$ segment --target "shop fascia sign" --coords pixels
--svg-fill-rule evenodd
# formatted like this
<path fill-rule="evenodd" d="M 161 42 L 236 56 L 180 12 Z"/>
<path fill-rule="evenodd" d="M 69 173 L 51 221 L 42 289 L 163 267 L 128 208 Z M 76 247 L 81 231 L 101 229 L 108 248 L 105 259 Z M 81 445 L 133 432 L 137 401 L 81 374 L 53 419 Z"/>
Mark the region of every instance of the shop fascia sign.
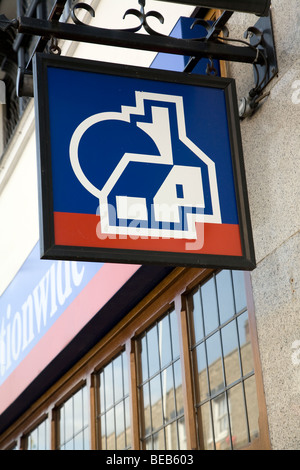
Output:
<path fill-rule="evenodd" d="M 252 270 L 255 266 L 255 262 L 241 141 L 235 84 L 235 80 L 126 66 L 41 54 L 36 54 L 34 64 L 35 101 L 36 105 L 40 198 L 41 258 L 54 259 L 191 266 L 200 267 L 219 267 Z"/>
<path fill-rule="evenodd" d="M 14 370 L 33 349 L 52 326 L 101 268 L 101 264 L 81 263 L 57 260 L 43 262 L 39 260 L 39 248 L 38 243 L 34 248 L 16 276 L 0 298 L 0 386 Z"/>

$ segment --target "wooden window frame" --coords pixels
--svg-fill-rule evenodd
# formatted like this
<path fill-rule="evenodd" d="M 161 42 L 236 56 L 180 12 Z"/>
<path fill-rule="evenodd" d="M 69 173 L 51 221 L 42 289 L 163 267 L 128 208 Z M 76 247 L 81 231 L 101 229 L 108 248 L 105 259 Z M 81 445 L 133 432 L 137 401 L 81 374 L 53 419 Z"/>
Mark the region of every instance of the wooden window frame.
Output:
<path fill-rule="evenodd" d="M 167 303 L 160 316 L 147 328 L 134 338 L 136 344 L 135 353 L 135 360 L 137 371 L 137 378 L 136 387 L 138 390 L 138 394 L 143 395 L 141 389 L 155 377 L 156 378 L 167 368 L 172 368 L 172 371 L 175 363 L 180 363 L 181 369 L 181 374 L 183 377 L 182 358 L 182 351 L 180 345 L 180 334 L 178 316 L 175 306 L 175 302 Z M 155 373 L 150 378 L 150 370 L 146 380 L 142 378 L 141 344 L 141 337 L 154 327 L 156 328 L 159 322 L 160 322 L 165 318 L 171 315 L 175 314 L 178 331 L 179 353 L 175 358 L 171 357 L 169 363 L 161 368 L 157 369 Z M 140 432 L 141 448 L 143 451 L 143 446 L 142 442 L 148 438 L 142 435 L 144 428 L 143 417 L 144 405 L 139 399 L 135 406 L 140 409 L 141 421 Z M 162 432 L 165 433 L 165 429 L 171 424 L 170 421 L 164 421 L 159 428 L 150 432 L 148 437 L 152 440 L 155 434 Z M 172 424 L 178 424 L 181 419 L 186 417 L 184 411 L 181 417 L 175 407 L 175 415 L 172 421 Z M 172 342 L 172 334 L 170 329 L 170 342 Z M 177 440 L 179 445 L 179 436 L 177 433 Z M 156 404 L 151 403 L 151 408 Z M 152 409 L 150 410 L 150 415 L 152 415 Z M 171 328 L 171 324 L 167 325 Z M 149 357 L 146 358 L 149 362 Z M 183 408 L 185 411 L 185 406 Z M 149 353 L 149 349 L 147 353 Z M 163 400 L 162 395 L 161 398 Z"/>
<path fill-rule="evenodd" d="M 48 413 L 51 423 L 50 429 L 51 435 L 51 449 L 55 449 L 57 444 L 58 426 L 57 419 L 59 406 L 84 384 L 88 386 L 90 401 L 90 450 L 99 450 L 99 440 L 97 436 L 97 401 L 98 389 L 97 377 L 99 370 L 125 349 L 128 359 L 129 389 L 131 424 L 131 450 L 140 450 L 140 413 L 138 399 L 137 376 L 138 372 L 137 361 L 137 340 L 142 333 L 159 319 L 173 306 L 177 316 L 180 345 L 180 355 L 182 370 L 182 382 L 184 401 L 187 446 L 188 450 L 198 450 L 198 442 L 194 404 L 194 393 L 189 338 L 188 315 L 186 297 L 198 285 L 208 278 L 215 271 L 211 269 L 181 268 L 176 268 L 150 293 L 130 312 L 95 346 L 15 422 L 0 438 L 0 449 L 8 449 L 16 441 L 20 442 L 25 435 Z M 250 274 L 245 272 L 245 279 L 250 335 L 252 345 L 259 412 L 259 437 L 249 444 L 245 449 L 262 450 L 270 450 L 270 444 L 266 408 L 259 355 Z"/>
<path fill-rule="evenodd" d="M 119 352 L 101 367 L 94 371 L 92 375 L 93 381 L 93 395 L 91 398 L 91 407 L 94 411 L 93 412 L 91 408 L 91 422 L 94 422 L 93 440 L 92 449 L 102 450 L 101 447 L 102 434 L 101 433 L 101 422 L 100 418 L 102 413 L 106 413 L 106 411 L 101 411 L 100 394 L 100 373 L 113 361 L 123 354 L 127 358 L 128 381 L 128 393 L 119 400 L 124 402 L 124 404 L 128 397 L 130 403 L 131 386 L 130 388 L 130 379 L 131 375 L 129 369 L 129 361 L 130 361 L 126 344 Z M 111 404 L 111 408 L 115 408 L 116 403 Z M 124 431 L 126 434 L 126 427 Z M 122 372 L 123 375 L 123 369 Z"/>
<path fill-rule="evenodd" d="M 89 398 L 89 389 L 87 385 L 87 379 L 82 379 L 72 387 L 69 391 L 55 403 L 55 406 L 52 411 L 52 416 L 53 428 L 51 425 L 51 450 L 60 450 L 61 443 L 60 440 L 60 411 L 66 402 L 74 396 L 74 395 L 85 387 L 87 387 L 87 393 Z M 89 409 L 91 408 L 89 402 Z M 73 436 L 72 440 L 75 437 Z M 90 421 L 89 426 L 90 428 Z"/>
<path fill-rule="evenodd" d="M 28 450 L 28 438 L 32 432 L 40 426 L 43 422 L 48 420 L 49 430 L 50 434 L 49 439 L 49 448 L 51 444 L 51 426 L 49 416 L 50 415 L 46 413 L 38 417 L 37 421 L 33 422 L 29 429 L 25 432 L 23 434 L 21 438 L 21 448 L 25 450 Z"/>

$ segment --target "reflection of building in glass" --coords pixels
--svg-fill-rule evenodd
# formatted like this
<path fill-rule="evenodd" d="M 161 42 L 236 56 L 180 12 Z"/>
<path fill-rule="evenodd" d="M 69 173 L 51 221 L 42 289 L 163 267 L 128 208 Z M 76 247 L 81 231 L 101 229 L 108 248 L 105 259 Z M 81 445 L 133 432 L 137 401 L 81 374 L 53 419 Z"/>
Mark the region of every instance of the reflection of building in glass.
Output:
<path fill-rule="evenodd" d="M 58 432 L 59 442 L 57 443 L 59 450 L 85 450 L 89 449 L 89 411 L 87 386 L 81 388 L 64 403 L 59 407 L 59 434 Z"/>
<path fill-rule="evenodd" d="M 211 387 L 211 396 L 207 395 L 207 400 L 202 400 L 202 404 L 198 408 L 199 430 L 199 437 L 202 444 L 205 449 L 230 449 L 232 441 L 232 448 L 239 448 L 247 445 L 250 441 L 257 437 L 259 432 L 258 423 L 258 409 L 257 405 L 255 377 L 251 372 L 245 377 L 242 376 L 226 387 L 221 383 L 219 378 L 223 376 L 223 365 L 221 359 L 219 358 L 209 366 L 209 376 Z M 224 362 L 226 374 L 237 378 L 240 373 L 240 363 L 236 360 L 237 350 L 234 350 L 224 358 Z M 252 351 L 249 337 L 241 347 L 240 351 L 243 358 L 243 366 L 249 371 L 253 364 Z M 199 389 L 207 387 L 207 370 L 201 370 L 198 376 L 199 384 Z M 245 328 L 249 325 L 245 323 Z"/>
<path fill-rule="evenodd" d="M 198 420 L 198 437 L 201 449 L 228 449 L 240 447 L 248 444 L 258 433 L 256 388 L 255 383 L 252 350 L 250 341 L 248 315 L 246 308 L 246 297 L 241 275 L 237 272 L 222 271 L 212 277 L 189 296 L 188 304 L 191 338 L 192 362 L 194 374 L 195 403 Z"/>
<path fill-rule="evenodd" d="M 241 331 L 240 337 L 243 341 L 238 348 L 233 349 L 224 357 L 219 356 L 206 368 L 201 369 L 195 377 L 196 408 L 198 419 L 198 431 L 201 448 L 218 450 L 243 447 L 258 436 L 258 414 L 255 379 L 253 373 L 253 360 L 249 332 L 247 313 L 240 315 L 238 320 Z M 139 389 L 140 405 L 141 432 L 144 449 L 151 449 L 182 450 L 186 449 L 186 435 L 183 405 L 183 394 L 179 356 L 175 356 L 175 361 L 170 355 L 166 366 L 149 377 L 148 371 L 140 370 L 145 380 Z M 140 343 L 144 356 L 141 362 L 144 368 L 157 367 L 164 361 L 163 357 L 167 352 L 166 345 L 171 346 L 170 352 L 175 351 L 175 342 L 170 341 L 171 335 L 168 335 L 169 323 L 173 312 L 163 319 L 163 326 L 158 323 L 141 338 Z M 119 404 L 111 407 L 109 411 L 102 414 L 101 424 L 102 444 L 103 449 L 121 449 L 128 448 L 130 425 L 124 418 L 124 406 L 118 407 L 122 402 L 121 398 Z M 164 348 L 159 346 L 159 338 L 163 331 L 165 341 Z M 150 352 L 148 356 L 147 342 L 151 341 Z M 111 399 L 112 401 L 114 387 L 111 387 Z M 155 360 L 159 361 L 154 367 Z M 125 430 L 124 421 L 127 426 Z"/>
<path fill-rule="evenodd" d="M 197 421 L 199 448 L 204 449 L 234 449 L 245 447 L 258 436 L 258 410 L 248 316 L 244 295 L 236 273 L 220 272 L 187 296 L 190 337 L 190 357 L 193 373 L 195 414 Z M 138 397 L 141 446 L 147 450 L 183 450 L 187 448 L 184 396 L 177 316 L 175 310 L 171 310 L 136 339 L 136 352 L 138 376 Z M 97 373 L 96 416 L 99 448 L 106 450 L 132 449 L 128 359 L 127 354 L 124 350 Z M 59 449 L 88 449 L 88 412 L 87 388 L 83 387 L 59 407 Z M 44 441 L 42 423 L 27 436 L 27 449 L 35 449 L 41 447 Z M 227 290 L 220 287 L 227 282 Z"/>
<path fill-rule="evenodd" d="M 98 418 L 98 426 L 100 445 L 102 450 L 123 449 L 127 449 L 131 447 L 131 427 L 130 416 L 129 393 L 129 378 L 127 366 L 127 360 L 126 353 L 124 351 L 102 369 L 99 375 L 99 396 L 98 405 L 99 409 Z"/>
<path fill-rule="evenodd" d="M 218 450 L 231 448 L 231 440 L 233 448 L 239 448 L 246 445 L 258 435 L 258 414 L 255 379 L 252 372 L 245 380 L 241 378 L 232 384 L 224 392 L 224 387 L 219 380 L 223 373 L 221 361 L 219 357 L 210 367 L 209 371 L 212 390 L 211 397 L 207 396 L 207 401 L 203 400 L 203 404 L 198 407 L 199 429 L 199 439 L 201 443 L 201 448 Z M 174 390 L 170 389 L 163 398 L 151 405 L 151 419 L 157 426 L 153 435 L 153 443 L 151 448 L 151 440 L 146 440 L 145 449 L 178 449 L 178 438 L 182 449 L 186 449 L 185 425 L 183 417 L 178 422 L 174 413 Z M 224 357 L 227 373 L 233 376 L 240 374 L 240 367 L 236 360 L 237 349 Z M 245 341 L 240 350 L 242 356 L 245 369 L 249 370 L 253 366 L 252 350 L 248 334 Z M 201 370 L 198 375 L 199 389 L 207 387 L 207 370 Z M 182 404 L 182 384 L 175 391 L 176 399 Z M 150 408 L 149 403 L 142 411 L 144 416 L 150 417 Z M 163 428 L 163 415 L 174 422 Z M 150 424 L 148 419 L 144 434 L 150 434 Z M 249 323 L 245 323 L 246 330 Z"/>
<path fill-rule="evenodd" d="M 182 387 L 182 376 L 179 345 L 179 336 L 175 311 L 172 310 L 141 337 L 138 343 L 140 354 L 140 374 L 139 386 L 141 426 L 141 433 L 143 448 L 148 449 L 186 449 L 186 442 Z"/>
<path fill-rule="evenodd" d="M 47 419 L 45 419 L 34 429 L 26 436 L 27 446 L 26 445 L 27 450 L 49 450 L 50 448 L 49 427 L 49 423 Z"/>

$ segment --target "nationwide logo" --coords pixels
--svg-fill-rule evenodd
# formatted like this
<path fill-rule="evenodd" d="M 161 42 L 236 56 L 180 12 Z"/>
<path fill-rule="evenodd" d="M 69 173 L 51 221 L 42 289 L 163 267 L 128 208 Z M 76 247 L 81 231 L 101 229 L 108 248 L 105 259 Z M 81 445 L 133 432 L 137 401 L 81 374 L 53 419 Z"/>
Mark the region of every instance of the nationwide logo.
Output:
<path fill-rule="evenodd" d="M 191 240 L 199 239 L 199 228 L 205 223 L 218 224 L 222 223 L 215 163 L 187 136 L 183 97 L 149 92 L 135 91 L 136 106 L 121 106 L 121 112 L 102 112 L 88 117 L 76 128 L 70 143 L 70 160 L 74 173 L 84 188 L 99 200 L 100 227 L 97 234 L 100 239 L 117 235 L 132 237 L 169 238 Z M 104 167 L 109 167 L 110 171 L 91 172 L 89 168 L 88 142 L 93 134 L 104 132 L 108 125 L 113 134 L 112 151 L 107 150 L 99 156 Z M 136 154 L 124 148 L 124 142 L 128 142 L 128 135 L 132 136 L 128 146 L 132 147 L 133 143 L 144 151 Z"/>
<path fill-rule="evenodd" d="M 232 123 L 233 115 L 229 90 L 234 85 L 220 79 L 211 82 L 204 78 L 144 69 L 129 68 L 125 70 L 112 64 L 99 64 L 96 69 L 86 62 L 74 62 L 68 60 L 65 67 L 53 65 L 47 68 L 49 115 L 47 126 L 52 144 L 46 146 L 47 136 L 41 138 L 41 167 L 45 166 L 47 181 L 41 183 L 45 202 L 43 231 L 49 225 L 49 238 L 45 237 L 44 256 L 76 256 L 76 259 L 145 264 L 199 265 L 200 261 L 208 265 L 215 262 L 210 256 L 242 256 L 242 248 L 237 197 L 238 148 Z M 41 113 L 41 131 L 45 131 Z M 202 261 L 198 255 L 208 255 Z"/>

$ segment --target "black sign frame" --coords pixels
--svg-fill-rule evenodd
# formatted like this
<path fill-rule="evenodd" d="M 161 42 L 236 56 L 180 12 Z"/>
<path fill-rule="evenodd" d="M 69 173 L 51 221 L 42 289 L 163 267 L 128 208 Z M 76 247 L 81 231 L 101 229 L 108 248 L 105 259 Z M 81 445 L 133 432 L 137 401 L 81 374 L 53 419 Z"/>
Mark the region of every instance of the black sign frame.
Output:
<path fill-rule="evenodd" d="M 252 230 L 245 171 L 235 83 L 233 79 L 208 76 L 191 75 L 178 72 L 173 72 L 114 64 L 45 54 L 36 54 L 34 61 L 34 90 L 36 118 L 36 131 L 39 193 L 40 242 L 42 259 L 54 259 L 84 261 L 128 263 L 133 264 L 149 264 L 171 266 L 180 266 L 250 270 L 255 269 L 256 265 Z M 234 180 L 242 252 L 242 256 L 236 256 L 213 254 L 180 253 L 155 251 L 102 248 L 62 245 L 56 244 L 54 232 L 53 197 L 53 182 L 52 175 L 48 83 L 47 73 L 48 67 L 55 67 L 70 70 L 74 70 L 129 77 L 138 77 L 150 80 L 202 86 L 223 89 L 225 95 Z"/>

